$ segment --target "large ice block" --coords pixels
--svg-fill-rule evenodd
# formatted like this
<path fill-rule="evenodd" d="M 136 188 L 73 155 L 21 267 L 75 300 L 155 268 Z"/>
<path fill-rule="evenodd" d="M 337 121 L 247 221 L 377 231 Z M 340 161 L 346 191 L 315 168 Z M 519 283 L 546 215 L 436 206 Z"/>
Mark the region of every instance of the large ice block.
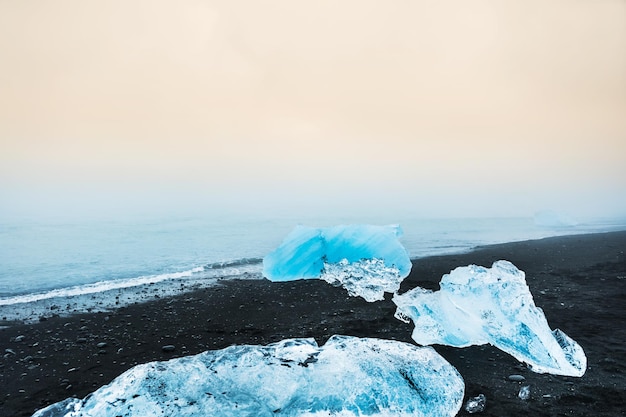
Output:
<path fill-rule="evenodd" d="M 351 295 L 359 295 L 369 301 L 382 300 L 385 292 L 392 293 L 398 291 L 401 281 L 409 274 L 412 265 L 407 252 L 398 239 L 402 233 L 399 226 L 350 225 L 324 228 L 315 228 L 298 226 L 287 236 L 280 246 L 263 259 L 263 275 L 271 281 L 286 281 L 304 279 L 321 278 L 333 284 L 345 286 Z"/>
<path fill-rule="evenodd" d="M 422 348 L 402 342 L 342 336 L 334 336 L 320 348 L 313 339 L 289 339 L 266 346 L 236 346 L 172 360 L 138 365 L 84 399 L 69 399 L 37 411 L 32 417 L 134 417 L 157 416 L 196 417 L 213 416 L 234 417 L 309 416 L 455 416 L 461 407 L 464 393 L 464 383 L 457 371 L 430 347 Z"/>
<path fill-rule="evenodd" d="M 583 350 L 578 344 L 559 329 L 551 330 L 542 310 L 536 306 L 525 280 L 525 274 L 508 261 L 497 261 L 489 268 L 473 265 L 457 268 L 442 278 L 439 291 L 434 292 L 420 288 L 416 288 L 393 298 L 397 306 L 396 317 L 404 321 L 412 320 L 415 325 L 412 337 L 417 343 L 423 345 L 440 344 L 461 347 L 490 343 L 525 363 L 535 372 L 572 376 L 581 376 L 585 373 L 587 360 Z"/>

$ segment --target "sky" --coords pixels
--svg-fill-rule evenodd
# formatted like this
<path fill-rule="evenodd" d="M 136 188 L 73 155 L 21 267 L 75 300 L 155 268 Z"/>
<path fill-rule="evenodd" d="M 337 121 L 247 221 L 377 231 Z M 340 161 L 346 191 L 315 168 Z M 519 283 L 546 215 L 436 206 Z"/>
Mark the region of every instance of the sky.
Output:
<path fill-rule="evenodd" d="M 414 0 L 375 1 L 357 0 L 301 2 L 290 0 L 247 1 L 85 0 L 0 0 L 0 215 L 58 212 L 73 215 L 146 211 L 273 213 L 404 214 L 427 217 L 526 216 L 546 208 L 577 216 L 626 215 L 626 0 Z"/>

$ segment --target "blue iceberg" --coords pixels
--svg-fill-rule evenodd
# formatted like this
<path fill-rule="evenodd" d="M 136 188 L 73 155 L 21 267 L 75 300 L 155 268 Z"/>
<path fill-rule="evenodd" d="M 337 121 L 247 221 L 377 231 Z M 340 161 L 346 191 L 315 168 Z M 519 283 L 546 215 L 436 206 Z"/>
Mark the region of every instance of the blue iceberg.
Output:
<path fill-rule="evenodd" d="M 398 239 L 403 234 L 399 226 L 350 225 L 324 228 L 314 228 L 303 226 L 296 227 L 285 239 L 280 246 L 263 259 L 263 275 L 271 281 L 288 281 L 302 279 L 323 279 L 332 284 L 344 286 L 352 296 L 363 296 L 368 301 L 383 300 L 385 292 L 393 293 L 398 290 L 402 281 L 410 272 L 412 265 L 407 252 Z"/>
<path fill-rule="evenodd" d="M 265 346 L 242 345 L 162 362 L 154 362 L 136 366 L 82 400 L 71 398 L 36 412 L 33 417 L 124 417 L 166 416 L 189 417 L 220 416 L 226 417 L 315 416 L 454 416 L 460 410 L 464 394 L 464 383 L 457 371 L 430 347 L 422 348 L 402 342 L 342 336 L 334 336 L 320 348 L 313 339 L 289 339 Z"/>
<path fill-rule="evenodd" d="M 542 310 L 536 306 L 525 280 L 525 274 L 508 261 L 497 261 L 489 268 L 473 265 L 457 268 L 442 278 L 439 291 L 433 292 L 419 287 L 392 298 L 397 306 L 396 317 L 406 322 L 412 321 L 416 325 L 411 337 L 420 345 L 440 344 L 461 347 L 490 343 L 525 363 L 535 372 L 580 377 L 586 372 L 587 359 L 583 350 L 578 344 L 559 329 L 551 330 Z"/>

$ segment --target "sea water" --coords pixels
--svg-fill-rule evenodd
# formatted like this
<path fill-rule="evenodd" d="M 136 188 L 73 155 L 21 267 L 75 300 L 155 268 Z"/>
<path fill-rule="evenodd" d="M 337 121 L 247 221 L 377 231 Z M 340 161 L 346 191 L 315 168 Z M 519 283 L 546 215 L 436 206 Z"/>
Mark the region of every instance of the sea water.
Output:
<path fill-rule="evenodd" d="M 277 247 L 292 228 L 299 224 L 319 227 L 353 223 L 381 224 L 380 219 L 314 218 L 220 216 L 170 216 L 143 218 L 72 220 L 38 219 L 0 220 L 0 320 L 23 319 L 27 317 L 85 309 L 105 309 L 112 306 L 175 293 L 184 288 L 214 285 L 217 280 L 227 278 L 261 278 L 261 258 Z M 475 246 L 561 235 L 626 229 L 626 220 L 592 221 L 564 227 L 539 226 L 530 218 L 507 218 L 429 219 L 404 217 L 392 220 L 401 226 L 404 233 L 400 240 L 412 258 L 467 251 Z"/>

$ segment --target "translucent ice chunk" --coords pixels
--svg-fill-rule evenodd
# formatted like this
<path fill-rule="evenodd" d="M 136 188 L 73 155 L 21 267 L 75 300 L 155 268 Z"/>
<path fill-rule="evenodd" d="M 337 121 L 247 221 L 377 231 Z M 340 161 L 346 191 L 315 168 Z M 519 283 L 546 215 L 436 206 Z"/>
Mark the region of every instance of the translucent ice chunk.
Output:
<path fill-rule="evenodd" d="M 351 296 L 360 296 L 369 302 L 371 302 L 384 299 L 384 292 L 392 293 L 396 292 L 399 288 L 402 281 L 405 277 L 401 276 L 398 269 L 394 267 L 387 267 L 383 261 L 379 259 L 366 259 L 350 263 L 344 259 L 337 263 L 325 263 L 323 272 L 320 278 L 335 286 L 343 286 Z"/>
<path fill-rule="evenodd" d="M 411 319 L 416 326 L 411 336 L 420 345 L 441 344 L 460 347 L 490 343 L 526 363 L 534 372 L 573 376 L 581 376 L 585 373 L 587 360 L 583 350 L 578 344 L 559 329 L 551 331 L 542 310 L 536 306 L 525 280 L 525 274 L 508 261 L 496 261 L 490 269 L 474 265 L 457 268 L 442 278 L 439 291 L 435 292 L 417 288 L 400 295 L 395 295 L 393 300 L 398 307 L 396 317 L 402 320 Z"/>
<path fill-rule="evenodd" d="M 531 394 L 530 387 L 529 385 L 523 385 L 525 386 L 521 386 L 519 392 L 518 391 L 518 396 L 520 399 L 525 401 L 529 399 Z"/>
<path fill-rule="evenodd" d="M 351 295 L 359 295 L 369 301 L 382 300 L 386 291 L 392 293 L 398 290 L 401 282 L 409 273 L 412 265 L 407 252 L 398 239 L 402 233 L 399 226 L 348 225 L 317 229 L 303 226 L 296 227 L 286 238 L 280 246 L 263 259 L 263 275 L 271 281 L 287 281 L 301 279 L 321 278 L 331 283 L 344 286 Z"/>
<path fill-rule="evenodd" d="M 476 413 L 480 413 L 484 411 L 486 407 L 486 396 L 483 394 L 479 394 L 478 396 L 468 399 L 465 405 L 465 411 L 471 414 Z"/>
<path fill-rule="evenodd" d="M 341 336 L 334 336 L 323 346 L 319 348 L 313 339 L 290 339 L 266 346 L 233 346 L 222 350 L 206 352 L 198 355 L 136 366 L 82 400 L 71 399 L 50 406 L 35 413 L 32 417 L 115 417 L 176 416 L 180 417 L 233 416 L 454 416 L 461 408 L 464 392 L 464 384 L 458 372 L 431 348 L 421 348 L 402 342 Z"/>

